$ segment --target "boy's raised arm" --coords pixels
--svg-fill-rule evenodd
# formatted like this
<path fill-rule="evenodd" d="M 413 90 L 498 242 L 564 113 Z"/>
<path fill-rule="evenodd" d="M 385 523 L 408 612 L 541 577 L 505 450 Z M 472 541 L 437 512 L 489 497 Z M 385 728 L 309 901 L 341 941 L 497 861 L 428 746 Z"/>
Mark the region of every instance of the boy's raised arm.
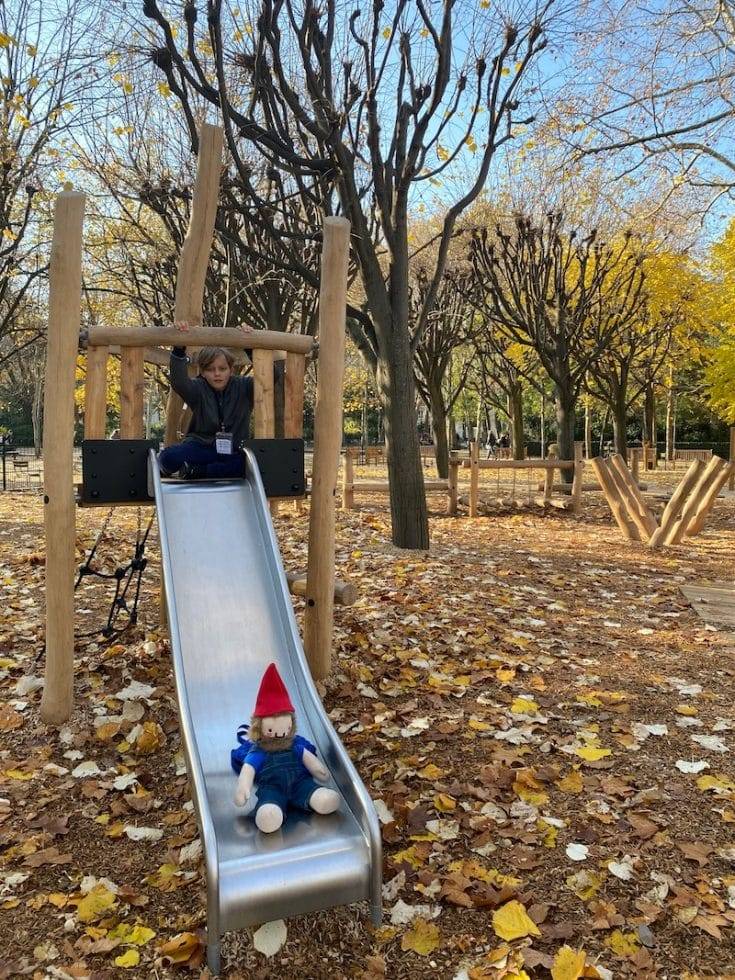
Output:
<path fill-rule="evenodd" d="M 185 344 L 174 346 L 170 356 L 170 383 L 172 388 L 184 401 L 188 406 L 193 407 L 200 400 L 200 386 L 188 374 L 188 361 Z M 189 330 L 188 324 L 178 321 L 175 326 L 184 334 Z M 182 341 L 185 341 L 186 337 L 182 335 Z"/>

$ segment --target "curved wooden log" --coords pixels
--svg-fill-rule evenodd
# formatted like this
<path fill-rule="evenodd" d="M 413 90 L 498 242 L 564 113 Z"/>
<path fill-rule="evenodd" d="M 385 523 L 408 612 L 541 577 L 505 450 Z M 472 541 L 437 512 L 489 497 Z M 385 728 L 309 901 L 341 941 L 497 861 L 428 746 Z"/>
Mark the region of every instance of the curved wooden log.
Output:
<path fill-rule="evenodd" d="M 661 518 L 660 526 L 650 539 L 649 544 L 652 549 L 656 549 L 663 544 L 682 511 L 692 490 L 699 480 L 705 467 L 704 461 L 694 460 L 666 506 Z"/>
<path fill-rule="evenodd" d="M 717 474 L 702 498 L 690 522 L 684 530 L 685 535 L 692 537 L 701 531 L 708 515 L 715 503 L 719 494 L 733 472 L 735 474 L 735 463 L 728 463 Z"/>
<path fill-rule="evenodd" d="M 636 526 L 629 517 L 619 490 L 617 481 L 607 462 L 604 458 L 599 457 L 589 460 L 609 505 L 614 518 L 624 536 L 630 541 L 640 541 L 641 537 Z"/>
<path fill-rule="evenodd" d="M 628 513 L 638 528 L 643 540 L 649 540 L 658 527 L 657 521 L 643 497 L 640 489 L 634 480 L 621 454 L 614 454 L 610 460 L 610 465 L 615 471 L 619 479 L 619 484 L 624 490 Z"/>

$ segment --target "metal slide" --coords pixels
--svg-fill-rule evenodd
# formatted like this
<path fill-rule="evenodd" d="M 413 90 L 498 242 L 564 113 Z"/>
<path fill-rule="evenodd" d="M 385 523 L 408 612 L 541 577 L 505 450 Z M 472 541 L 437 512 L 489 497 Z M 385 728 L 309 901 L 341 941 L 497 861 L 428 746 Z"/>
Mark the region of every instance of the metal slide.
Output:
<path fill-rule="evenodd" d="M 208 906 L 208 965 L 214 974 L 220 971 L 220 936 L 229 930 L 368 899 L 374 921 L 379 922 L 381 903 L 381 833 L 372 801 L 326 715 L 310 675 L 301 642 L 261 479 L 251 451 L 246 452 L 246 480 L 185 483 L 161 480 L 153 452 L 150 461 L 159 523 L 164 581 L 182 738 L 206 862 Z M 236 784 L 229 757 L 238 725 L 249 720 L 263 671 L 271 661 L 276 663 L 296 708 L 298 732 L 314 742 L 342 797 L 339 811 L 327 816 L 290 813 L 280 831 L 265 836 L 233 801 Z"/>

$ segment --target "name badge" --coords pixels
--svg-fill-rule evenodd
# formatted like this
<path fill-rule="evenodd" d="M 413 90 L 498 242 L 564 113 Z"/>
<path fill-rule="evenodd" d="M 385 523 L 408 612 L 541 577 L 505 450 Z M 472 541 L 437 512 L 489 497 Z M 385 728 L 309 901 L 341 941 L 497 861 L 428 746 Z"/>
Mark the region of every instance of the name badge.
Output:
<path fill-rule="evenodd" d="M 216 448 L 216 452 L 221 455 L 231 455 L 233 452 L 233 437 L 231 433 L 223 432 L 217 432 L 215 442 Z"/>

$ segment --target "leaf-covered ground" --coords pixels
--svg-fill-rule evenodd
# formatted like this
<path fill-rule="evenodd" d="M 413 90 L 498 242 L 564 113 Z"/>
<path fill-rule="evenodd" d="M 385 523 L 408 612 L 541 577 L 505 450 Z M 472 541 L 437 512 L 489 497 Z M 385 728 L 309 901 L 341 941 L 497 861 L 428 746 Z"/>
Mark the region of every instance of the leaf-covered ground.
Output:
<path fill-rule="evenodd" d="M 377 500 L 338 518 L 338 574 L 359 586 L 359 603 L 337 611 L 336 658 L 325 699 L 336 727 L 377 803 L 384 834 L 384 926 L 374 931 L 363 907 L 326 911 L 279 927 L 269 926 L 255 938 L 245 931 L 224 940 L 224 963 L 229 977 L 524 978 L 724 976 L 735 973 L 735 638 L 699 620 L 678 591 L 682 583 L 733 577 L 734 502 L 721 502 L 703 535 L 683 546 L 656 553 L 623 542 L 599 496 L 587 494 L 584 518 L 527 511 L 472 520 L 433 515 L 431 553 L 403 553 L 390 546 L 385 504 Z M 41 726 L 43 514 L 38 496 L 0 495 L 0 977 L 164 977 L 203 972 L 205 921 L 201 854 L 183 767 L 165 633 L 159 626 L 156 561 L 145 573 L 140 626 L 109 646 L 92 637 L 79 640 L 75 715 L 59 733 Z M 277 522 L 287 568 L 305 567 L 306 519 L 286 510 Z M 77 593 L 78 632 L 104 622 L 107 585 L 92 579 Z M 136 513 L 117 511 L 101 548 L 101 558 L 129 553 L 136 526 Z M 102 523 L 101 511 L 78 512 L 80 559 Z"/>

